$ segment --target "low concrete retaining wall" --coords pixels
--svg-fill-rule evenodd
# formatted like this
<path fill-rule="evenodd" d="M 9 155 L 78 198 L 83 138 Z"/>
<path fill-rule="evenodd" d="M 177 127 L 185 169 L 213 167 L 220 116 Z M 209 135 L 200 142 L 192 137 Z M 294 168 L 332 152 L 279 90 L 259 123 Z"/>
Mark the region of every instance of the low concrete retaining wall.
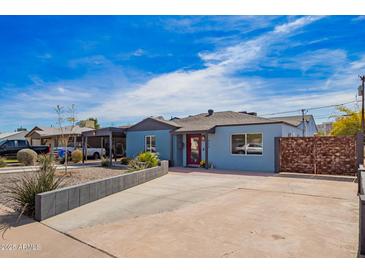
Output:
<path fill-rule="evenodd" d="M 365 170 L 363 166 L 360 166 L 358 173 L 358 180 L 359 188 L 358 186 L 359 206 L 359 250 L 358 252 L 360 257 L 365 257 L 365 195 L 364 191 L 365 183 Z"/>
<path fill-rule="evenodd" d="M 152 168 L 125 174 L 105 179 L 97 180 L 73 186 L 63 188 L 52 191 L 37 194 L 35 198 L 35 219 L 41 221 L 56 215 L 110 195 L 138 185 L 162 176 L 168 173 L 168 161 L 161 161 L 161 165 L 157 167 Z"/>

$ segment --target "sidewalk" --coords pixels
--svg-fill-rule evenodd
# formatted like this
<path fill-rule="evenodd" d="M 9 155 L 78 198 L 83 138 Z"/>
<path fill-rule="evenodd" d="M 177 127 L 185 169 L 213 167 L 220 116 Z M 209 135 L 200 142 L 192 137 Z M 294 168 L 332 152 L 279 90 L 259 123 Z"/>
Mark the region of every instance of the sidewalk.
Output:
<path fill-rule="evenodd" d="M 24 172 L 28 172 L 35 171 L 39 170 L 39 166 L 18 166 L 14 167 L 8 167 L 0 168 L 0 174 L 19 173 Z M 82 164 L 83 163 L 77 164 L 72 164 L 68 166 L 69 171 L 70 170 L 73 169 L 77 169 L 91 167 L 96 167 L 100 166 L 100 162 L 90 162 L 92 163 L 88 163 Z M 60 170 L 65 169 L 65 166 L 63 165 L 57 164 L 56 167 L 57 170 Z"/>
<path fill-rule="evenodd" d="M 43 224 L 34 221 L 27 217 L 22 217 L 19 223 L 14 227 L 6 231 L 2 239 L 0 235 L 0 258 L 5 258 L 14 257 L 18 258 L 31 257 L 41 257 L 54 258 L 58 257 L 65 258 L 70 258 L 74 257 L 81 258 L 94 257 L 92 258 L 110 257 L 108 254 L 103 252 L 53 229 Z M 9 223 L 14 224 L 17 216 L 9 211 L 5 207 L 0 207 L 0 224 Z"/>

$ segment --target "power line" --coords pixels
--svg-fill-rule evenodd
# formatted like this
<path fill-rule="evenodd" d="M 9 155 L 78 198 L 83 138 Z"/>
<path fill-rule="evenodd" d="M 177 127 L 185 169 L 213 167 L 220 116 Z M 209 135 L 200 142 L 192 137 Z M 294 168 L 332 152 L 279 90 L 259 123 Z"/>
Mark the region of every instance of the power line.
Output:
<path fill-rule="evenodd" d="M 327 108 L 341 106 L 345 105 L 360 102 L 356 100 L 354 100 L 354 101 L 342 103 L 340 104 L 336 104 L 323 106 L 317 107 L 307 108 L 304 110 L 313 110 Z M 303 109 L 298 109 L 296 110 L 288 111 L 265 114 L 260 115 L 263 116 L 268 116 L 281 114 L 285 114 L 297 112 L 301 112 L 302 110 Z"/>

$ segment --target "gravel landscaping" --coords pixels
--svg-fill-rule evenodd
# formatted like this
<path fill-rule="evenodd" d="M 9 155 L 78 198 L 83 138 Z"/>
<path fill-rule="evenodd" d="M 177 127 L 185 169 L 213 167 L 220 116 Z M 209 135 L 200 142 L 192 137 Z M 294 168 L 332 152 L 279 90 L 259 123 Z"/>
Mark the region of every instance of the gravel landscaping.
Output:
<path fill-rule="evenodd" d="M 74 185 L 94 180 L 99 179 L 111 177 L 123 174 L 128 171 L 124 169 L 114 169 L 99 167 L 86 167 L 88 168 L 73 169 L 68 171 L 68 173 L 63 182 L 63 186 L 67 186 Z M 0 174 L 0 204 L 6 202 L 6 196 L 4 193 L 4 191 L 8 185 L 14 184 L 17 182 L 23 177 L 31 174 L 31 172 L 24 172 L 21 173 Z M 55 173 L 59 176 L 64 175 L 64 171 L 58 171 Z"/>

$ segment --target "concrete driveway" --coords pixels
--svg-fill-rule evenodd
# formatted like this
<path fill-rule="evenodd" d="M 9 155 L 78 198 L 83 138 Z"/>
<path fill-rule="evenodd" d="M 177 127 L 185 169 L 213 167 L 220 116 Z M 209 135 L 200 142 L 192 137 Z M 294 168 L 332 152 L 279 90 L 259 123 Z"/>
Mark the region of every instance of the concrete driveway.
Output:
<path fill-rule="evenodd" d="M 356 194 L 356 183 L 338 181 L 330 179 L 296 178 L 266 174 L 233 174 L 204 172 L 199 169 L 173 169 L 169 174 L 144 184 L 94 202 L 44 221 L 49 226 L 117 257 L 355 257 L 357 253 L 358 223 L 358 202 Z"/>

